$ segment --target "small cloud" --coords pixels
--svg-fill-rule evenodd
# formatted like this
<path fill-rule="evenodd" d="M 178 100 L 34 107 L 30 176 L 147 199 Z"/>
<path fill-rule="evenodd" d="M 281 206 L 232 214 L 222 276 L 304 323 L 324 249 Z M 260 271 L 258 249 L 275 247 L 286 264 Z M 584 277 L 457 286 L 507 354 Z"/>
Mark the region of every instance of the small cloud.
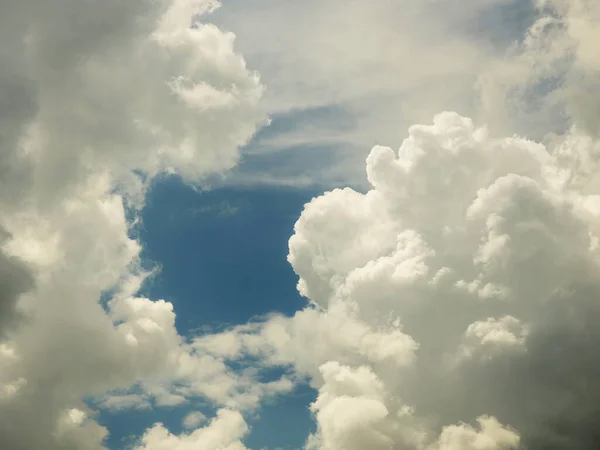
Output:
<path fill-rule="evenodd" d="M 193 411 L 186 416 L 183 421 L 183 427 L 188 430 L 197 428 L 198 426 L 206 420 L 206 416 L 198 411 Z"/>
<path fill-rule="evenodd" d="M 191 209 L 191 211 L 194 215 L 199 214 L 203 214 L 212 215 L 223 218 L 230 217 L 237 214 L 243 207 L 240 205 L 235 205 L 226 200 L 225 200 L 218 203 L 206 205 L 196 208 Z"/>
<path fill-rule="evenodd" d="M 126 394 L 122 395 L 111 395 L 104 398 L 98 405 L 100 408 L 115 412 L 129 410 L 147 410 L 151 409 L 151 404 L 145 395 L 135 394 Z"/>

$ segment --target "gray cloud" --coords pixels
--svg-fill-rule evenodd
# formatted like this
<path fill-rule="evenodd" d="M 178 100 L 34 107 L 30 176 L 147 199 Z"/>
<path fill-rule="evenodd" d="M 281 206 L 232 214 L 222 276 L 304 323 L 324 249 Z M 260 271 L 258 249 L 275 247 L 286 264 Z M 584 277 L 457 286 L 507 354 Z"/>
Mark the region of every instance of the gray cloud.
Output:
<path fill-rule="evenodd" d="M 13 326 L 18 314 L 15 308 L 20 295 L 33 289 L 35 284 L 34 276 L 30 268 L 22 261 L 17 258 L 0 251 L 0 334 L 4 334 L 7 331 L 6 326 Z M 7 237 L 4 232 L 0 228 L 0 243 L 6 242 Z"/>

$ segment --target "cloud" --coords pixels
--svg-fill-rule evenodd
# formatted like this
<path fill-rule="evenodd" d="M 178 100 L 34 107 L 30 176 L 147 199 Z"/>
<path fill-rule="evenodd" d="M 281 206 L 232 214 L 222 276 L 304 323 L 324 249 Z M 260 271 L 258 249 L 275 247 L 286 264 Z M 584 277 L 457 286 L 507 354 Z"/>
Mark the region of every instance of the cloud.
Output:
<path fill-rule="evenodd" d="M 199 425 L 207 419 L 201 412 L 197 411 L 193 411 L 188 414 L 184 419 L 183 424 L 184 428 L 189 429 L 193 429 L 198 428 Z"/>
<path fill-rule="evenodd" d="M 104 398 L 103 398 L 99 404 L 102 409 L 112 411 L 135 410 L 148 410 L 153 408 L 146 395 L 126 394 L 122 395 L 108 395 Z"/>
<path fill-rule="evenodd" d="M 282 164 L 259 171 L 236 172 L 229 182 L 283 183 L 307 184 L 304 174 L 309 170 L 314 184 L 328 187 L 347 185 L 369 187 L 360 168 L 367 149 L 378 143 L 399 147 L 405 129 L 415 123 L 426 123 L 441 110 L 452 110 L 486 124 L 494 137 L 516 134 L 539 141 L 563 134 L 575 123 L 597 137 L 598 85 L 597 26 L 599 8 L 595 0 L 519 0 L 459 1 L 455 0 L 362 2 L 357 0 L 321 2 L 310 0 L 301 3 L 276 0 L 260 0 L 253 2 L 228 2 L 216 15 L 217 22 L 238 33 L 242 50 L 252 64 L 259 69 L 266 84 L 265 104 L 274 115 L 273 125 L 251 142 L 250 160 L 263 161 L 264 153 L 281 152 Z M 332 161 L 325 165 L 313 164 L 326 158 Z"/>
<path fill-rule="evenodd" d="M 0 426 L 0 442 L 8 449 L 101 449 L 108 431 L 96 423 L 94 408 L 133 409 L 183 404 L 204 398 L 235 409 L 256 408 L 261 398 L 290 388 L 288 384 L 262 383 L 255 372 L 236 373 L 221 360 L 195 351 L 176 330 L 173 306 L 167 301 L 144 298 L 136 293 L 150 273 L 141 268 L 139 243 L 134 239 L 136 218 L 151 180 L 160 173 L 176 173 L 192 184 L 231 168 L 238 162 L 240 148 L 267 119 L 259 103 L 264 87 L 234 48 L 234 36 L 202 21 L 219 4 L 202 0 L 119 1 L 85 2 L 66 0 L 53 3 L 31 0 L 21 2 L 0 1 L 0 135 L 0 229 L 2 233 L 0 256 L 0 332 L 0 415 L 5 418 Z M 241 437 L 243 426 L 235 412 L 223 412 L 215 423 Z M 231 441 L 231 448 L 239 448 L 234 437 Z"/>
<path fill-rule="evenodd" d="M 289 242 L 289 260 L 299 277 L 298 290 L 310 299 L 310 305 L 290 318 L 275 315 L 261 322 L 230 329 L 220 336 L 197 342 L 214 354 L 236 359 L 241 355 L 260 355 L 265 364 L 293 368 L 299 376 L 307 376 L 319 395 L 312 407 L 318 431 L 308 439 L 307 448 L 326 450 L 362 448 L 453 449 L 567 449 L 592 448 L 597 440 L 597 406 L 600 396 L 595 349 L 600 343 L 595 324 L 598 319 L 600 199 L 595 191 L 581 190 L 595 178 L 590 138 L 575 130 L 557 147 L 548 147 L 519 137 L 496 138 L 455 112 L 437 114 L 432 125 L 413 125 L 398 152 L 376 145 L 367 159 L 366 170 L 372 188 L 363 194 L 348 188 L 325 193 L 306 205 Z"/>
<path fill-rule="evenodd" d="M 238 147 L 247 141 L 264 118 L 258 105 L 263 89 L 256 75 L 246 68 L 244 60 L 233 51 L 234 35 L 194 19 L 216 8 L 217 3 L 203 0 L 153 2 L 144 0 L 125 5 L 118 1 L 84 3 L 67 0 L 51 7 L 43 2 L 29 0 L 15 7 L 4 1 L 2 25 L 16 39 L 4 40 L 2 53 L 6 61 L 1 77 L 6 97 L 3 124 L 7 131 L 3 155 L 12 189 L 11 197 L 16 200 L 28 194 L 51 203 L 73 183 L 83 183 L 86 177 L 100 168 L 111 171 L 113 177 L 130 189 L 135 189 L 133 169 L 151 176 L 162 171 L 178 172 L 188 180 L 196 180 L 210 172 L 227 170 L 234 166 L 238 158 Z"/>
<path fill-rule="evenodd" d="M 469 425 L 455 425 L 444 428 L 438 441 L 432 448 L 443 450 L 466 449 L 464 450 L 477 449 L 494 450 L 518 448 L 519 442 L 519 437 L 515 432 L 504 427 L 492 418 L 481 416 L 477 421 L 481 429 L 479 432 Z"/>
<path fill-rule="evenodd" d="M 537 143 L 518 138 L 494 140 L 470 121 L 450 112 L 437 115 L 432 126 L 413 126 L 398 152 L 375 146 L 367 160 L 367 172 L 372 188 L 366 195 L 347 190 L 329 192 L 307 205 L 290 241 L 290 260 L 300 277 L 299 289 L 325 310 L 325 315 L 345 304 L 350 320 L 361 320 L 370 330 L 379 330 L 391 321 L 416 343 L 414 359 L 405 367 L 392 368 L 389 362 L 365 353 L 375 385 L 386 394 L 379 394 L 377 408 L 365 392 L 330 394 L 331 378 L 325 371 L 319 399 L 313 406 L 319 428 L 319 449 L 350 448 L 348 442 L 358 443 L 356 448 L 392 448 L 407 437 L 394 431 L 406 425 L 396 416 L 400 404 L 410 408 L 411 418 L 419 423 L 409 431 L 425 429 L 430 437 L 439 432 L 437 448 L 517 448 L 520 442 L 527 448 L 590 448 L 597 437 L 595 422 L 599 387 L 594 381 L 597 365 L 589 350 L 599 343 L 593 324 L 597 317 L 599 288 L 596 277 L 600 261 L 596 243 L 598 224 L 597 195 L 583 193 L 568 180 L 585 175 Z M 344 428 L 353 409 L 368 429 L 362 434 L 355 427 Z M 329 412 L 325 397 L 345 404 L 338 413 Z M 469 426 L 452 423 L 481 423 L 481 435 Z"/>
<path fill-rule="evenodd" d="M 249 429 L 241 414 L 230 410 L 224 409 L 217 412 L 217 416 L 206 426 L 197 429 L 190 433 L 177 436 L 173 435 L 166 430 L 162 424 L 155 424 L 141 439 L 141 443 L 134 448 L 138 450 L 189 450 L 201 448 L 208 450 L 247 450 L 240 440 L 247 434 Z"/>
<path fill-rule="evenodd" d="M 487 70 L 480 75 L 480 83 L 483 109 L 495 115 L 519 133 L 540 137 L 548 133 L 561 134 L 574 123 L 588 134 L 597 137 L 599 131 L 597 117 L 600 98 L 597 82 L 600 60 L 594 45 L 598 38 L 598 31 L 595 24 L 600 16 L 600 8 L 597 3 L 589 0 L 535 0 L 535 4 L 541 13 L 521 40 L 515 43 L 504 58 L 491 62 Z"/>
<path fill-rule="evenodd" d="M 14 325 L 14 321 L 18 318 L 17 301 L 20 295 L 34 288 L 34 275 L 28 266 L 21 260 L 1 250 L 0 253 L 0 333 L 6 333 L 5 327 Z M 2 236 L 2 231 L 0 228 L 0 243 L 6 241 L 9 237 Z"/>
<path fill-rule="evenodd" d="M 511 134 L 523 120 L 510 121 L 511 115 L 494 110 L 488 87 L 494 85 L 495 79 L 485 83 L 479 81 L 483 74 L 493 78 L 492 65 L 501 65 L 513 43 L 519 42 L 540 13 L 529 0 L 444 0 L 422 1 L 418 0 L 367 2 L 358 0 L 306 1 L 259 0 L 252 2 L 224 2 L 224 7 L 216 13 L 216 21 L 226 28 L 236 30 L 242 52 L 260 73 L 267 86 L 264 103 L 274 115 L 273 126 L 261 133 L 249 146 L 254 153 L 281 152 L 294 162 L 269 168 L 270 177 L 289 183 L 292 177 L 299 184 L 306 182 L 303 175 L 309 169 L 313 180 L 326 186 L 364 183 L 364 173 L 359 169 L 368 149 L 378 142 L 399 147 L 405 129 L 413 123 L 424 123 L 441 110 L 454 110 L 487 124 L 500 135 Z M 262 183 L 266 177 L 264 171 L 252 174 L 258 183 Z M 325 166 L 312 163 L 326 158 L 334 159 Z M 240 173 L 241 182 L 248 183 L 248 173 Z M 483 93 L 473 89 L 478 83 Z M 533 134 L 533 126 L 524 130 Z M 500 96 L 493 101 L 505 101 Z M 485 95 L 485 108 L 481 99 Z"/>

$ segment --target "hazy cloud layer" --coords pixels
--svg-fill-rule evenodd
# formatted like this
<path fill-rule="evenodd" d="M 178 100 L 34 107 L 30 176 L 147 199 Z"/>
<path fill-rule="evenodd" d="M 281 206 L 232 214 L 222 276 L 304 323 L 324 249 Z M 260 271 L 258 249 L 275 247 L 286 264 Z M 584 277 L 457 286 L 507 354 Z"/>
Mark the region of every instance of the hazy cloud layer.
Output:
<path fill-rule="evenodd" d="M 598 106 L 596 37 L 597 5 L 591 0 L 566 1 L 510 0 L 415 0 L 366 2 L 359 0 L 304 1 L 264 0 L 245 2 L 228 0 L 217 15 L 217 21 L 238 34 L 242 51 L 259 71 L 267 86 L 264 104 L 285 123 L 261 135 L 251 147 L 255 153 L 287 151 L 294 152 L 293 165 L 281 164 L 252 174 L 240 173 L 232 182 L 248 183 L 251 177 L 256 182 L 305 185 L 307 181 L 303 172 L 310 169 L 313 182 L 336 186 L 342 183 L 363 183 L 364 175 L 359 167 L 369 148 L 378 142 L 398 148 L 410 124 L 426 123 L 440 111 L 451 110 L 486 124 L 495 137 L 517 134 L 540 141 L 549 133 L 563 134 L 571 125 L 573 119 L 590 131 L 594 130 Z M 311 163 L 316 153 L 331 162 L 323 167 Z"/>

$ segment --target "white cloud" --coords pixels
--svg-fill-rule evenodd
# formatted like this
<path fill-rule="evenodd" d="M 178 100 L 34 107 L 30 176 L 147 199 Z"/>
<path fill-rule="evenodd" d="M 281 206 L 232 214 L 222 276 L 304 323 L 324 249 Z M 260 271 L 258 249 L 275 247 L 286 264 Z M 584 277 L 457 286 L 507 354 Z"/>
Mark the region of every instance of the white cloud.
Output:
<path fill-rule="evenodd" d="M 453 112 L 436 116 L 433 126 L 413 126 L 398 153 L 376 146 L 367 160 L 367 172 L 373 187 L 366 195 L 347 190 L 327 193 L 307 205 L 290 241 L 290 261 L 301 278 L 299 288 L 326 311 L 317 314 L 327 316 L 344 304 L 354 320 L 360 320 L 368 330 L 380 330 L 393 320 L 415 344 L 415 355 L 408 366 L 395 368 L 367 353 L 361 364 L 368 364 L 384 392 L 377 406 L 360 394 L 339 394 L 340 410 L 336 413 L 324 406 L 332 384 L 324 375 L 315 407 L 319 434 L 311 445 L 324 449 L 345 448 L 391 448 L 406 438 L 395 431 L 405 424 L 392 413 L 400 404 L 411 408 L 414 424 L 410 436 L 424 429 L 429 437 L 441 432 L 436 448 L 517 448 L 521 440 L 528 449 L 550 446 L 560 438 L 562 449 L 591 446 L 596 430 L 585 423 L 586 414 L 594 414 L 600 386 L 593 382 L 595 370 L 587 347 L 598 343 L 593 327 L 597 309 L 595 298 L 599 289 L 595 277 L 600 257 L 592 242 L 598 231 L 597 197 L 577 190 L 568 180 L 585 177 L 587 173 L 536 143 L 517 138 L 496 140 Z M 316 320 L 311 320 L 303 347 L 314 349 L 323 343 L 322 334 L 314 333 Z M 479 419 L 483 431 L 452 423 L 475 421 L 482 413 L 494 418 Z M 343 423 L 352 423 L 352 410 L 368 429 L 361 433 L 359 425 L 345 429 Z M 328 360 L 349 362 L 348 356 L 338 351 Z M 323 363 L 314 350 L 310 353 L 315 366 Z M 351 339 L 341 323 L 333 329 Z M 483 356 L 456 360 L 454 354 Z M 301 368 L 310 363 L 304 358 L 295 363 Z M 576 387 L 586 379 L 586 394 Z M 298 324 L 306 311 L 290 320 Z M 571 145 L 586 144 L 571 138 Z M 498 420 L 517 431 L 508 431 Z"/>
<path fill-rule="evenodd" d="M 233 51 L 234 35 L 199 21 L 190 29 L 193 18 L 214 7 L 217 3 L 203 0 L 179 2 L 142 0 L 127 5 L 117 1 L 84 3 L 65 0 L 51 7 L 43 2 L 28 0 L 15 7 L 4 1 L 2 19 L 3 28 L 15 39 L 3 39 L 3 92 L 12 92 L 3 115 L 3 127 L 10 131 L 3 145 L 3 158 L 9 171 L 5 178 L 12 188 L 10 198 L 15 202 L 32 196 L 41 205 L 57 201 L 73 183 L 84 183 L 91 173 L 110 171 L 113 183 L 124 182 L 128 191 L 139 189 L 131 170 L 141 170 L 152 176 L 160 171 L 176 171 L 189 180 L 196 180 L 210 172 L 231 169 L 238 159 L 238 146 L 244 144 L 265 118 L 258 105 L 263 89 L 256 75 L 248 70 L 243 59 Z"/>
<path fill-rule="evenodd" d="M 443 110 L 453 110 L 488 125 L 492 136 L 508 136 L 514 133 L 536 140 L 552 139 L 555 134 L 561 135 L 575 122 L 587 132 L 597 135 L 598 89 L 597 22 L 600 12 L 595 0 L 462 0 L 417 0 L 373 2 L 339 0 L 291 2 L 279 0 L 259 0 L 245 3 L 231 0 L 217 14 L 217 21 L 239 33 L 241 50 L 260 72 L 268 87 L 265 98 L 266 106 L 276 114 L 274 127 L 262 134 L 252 147 L 254 153 L 289 151 L 294 156 L 288 159 L 281 155 L 278 166 L 251 173 L 242 173 L 231 182 L 274 183 L 305 185 L 307 167 L 311 174 L 312 183 L 329 187 L 348 184 L 366 186 L 363 172 L 358 169 L 367 149 L 380 142 L 399 147 L 405 129 L 414 123 L 427 123 L 433 115 Z M 329 164 L 313 163 L 326 158 Z"/>
<path fill-rule="evenodd" d="M 238 161 L 239 149 L 266 120 L 259 103 L 263 88 L 256 74 L 247 69 L 244 59 L 234 51 L 234 36 L 204 22 L 205 14 L 215 9 L 219 3 L 207 0 L 53 2 L 28 0 L 22 2 L 0 1 L 0 135 L 0 228 L 2 235 L 0 258 L 0 330 L 2 334 L 0 368 L 0 442 L 10 449 L 102 449 L 107 430 L 95 423 L 94 414 L 81 399 L 95 397 L 101 409 L 135 409 L 187 403 L 201 397 L 234 408 L 256 408 L 261 397 L 283 391 L 283 386 L 260 383 L 255 372 L 236 374 L 220 360 L 193 350 L 175 328 L 175 313 L 169 301 L 142 298 L 136 294 L 148 274 L 140 268 L 140 244 L 132 237 L 134 225 L 126 219 L 127 206 L 141 207 L 148 184 L 158 173 L 175 172 L 190 182 L 200 182 L 210 174 L 230 169 Z M 231 440 L 214 441 L 217 446 L 226 441 L 235 449 L 243 427 L 234 412 L 224 412 L 214 425 L 237 428 Z M 100 304 L 102 294 L 116 292 L 107 304 Z"/>
<path fill-rule="evenodd" d="M 152 408 L 152 405 L 146 395 L 140 394 L 124 394 L 120 395 L 107 395 L 99 402 L 99 406 L 103 409 L 111 411 L 134 410 L 148 410 Z"/>
<path fill-rule="evenodd" d="M 289 260 L 300 277 L 299 291 L 311 299 L 311 305 L 291 318 L 273 316 L 265 321 L 228 330 L 221 340 L 229 345 L 212 348 L 224 358 L 242 355 L 260 356 L 265 364 L 289 366 L 308 377 L 320 395 L 312 406 L 318 432 L 309 438 L 307 448 L 325 450 L 363 448 L 451 449 L 584 448 L 592 446 L 597 432 L 593 422 L 600 397 L 595 350 L 600 341 L 595 325 L 597 318 L 600 216 L 598 194 L 580 189 L 596 176 L 590 168 L 590 138 L 574 132 L 556 149 L 517 137 L 497 139 L 456 113 L 447 112 L 436 116 L 433 125 L 413 125 L 398 152 L 377 145 L 367 159 L 367 175 L 373 187 L 364 194 L 349 189 L 329 191 L 306 205 L 289 242 Z"/>
<path fill-rule="evenodd" d="M 438 442 L 431 448 L 438 450 L 502 450 L 515 449 L 519 448 L 520 438 L 514 431 L 508 429 L 500 424 L 493 418 L 483 416 L 477 419 L 479 425 L 481 429 L 479 432 L 469 425 L 457 425 L 445 427 L 442 432 Z"/>
<path fill-rule="evenodd" d="M 517 120 L 494 106 L 511 94 L 499 90 L 503 84 L 489 68 L 501 65 L 513 43 L 521 40 L 528 27 L 540 14 L 530 0 L 415 0 L 368 2 L 357 0 L 304 1 L 260 0 L 249 2 L 229 0 L 217 14 L 216 20 L 239 35 L 240 47 L 251 63 L 259 69 L 266 84 L 265 105 L 276 114 L 275 127 L 262 134 L 252 146 L 253 153 L 276 152 L 286 149 L 294 153 L 289 165 L 282 164 L 253 174 L 257 183 L 277 179 L 286 184 L 295 179 L 299 186 L 305 182 L 304 173 L 309 166 L 313 183 L 329 186 L 364 183 L 364 173 L 358 169 L 367 149 L 380 142 L 399 147 L 405 128 L 414 123 L 424 123 L 441 110 L 454 110 L 489 125 L 494 132 L 504 135 L 513 133 L 516 126 L 525 125 L 521 117 Z M 521 130 L 537 137 L 539 133 L 533 123 Z M 331 161 L 328 165 L 310 164 L 314 159 Z M 241 173 L 240 182 L 248 182 L 248 174 Z M 520 96 L 517 100 L 530 105 L 530 99 Z"/>
<path fill-rule="evenodd" d="M 600 14 L 600 7 L 594 0 L 535 0 L 536 4 L 542 12 L 519 45 L 514 46 L 508 57 L 493 62 L 481 77 L 484 109 L 513 124 L 513 128 L 522 133 L 538 128 L 538 134 L 551 133 L 560 134 L 574 122 L 587 133 L 597 136 L 599 129 L 596 117 L 600 108 L 597 79 L 600 68 L 600 59 L 595 44 L 600 36 L 596 24 Z"/>
<path fill-rule="evenodd" d="M 183 421 L 183 425 L 185 429 L 191 429 L 198 428 L 199 425 L 207 419 L 201 412 L 197 411 L 193 411 L 186 415 Z"/>
<path fill-rule="evenodd" d="M 156 424 L 142 437 L 139 445 L 134 448 L 138 450 L 193 450 L 197 449 L 216 450 L 247 450 L 240 440 L 248 433 L 248 427 L 240 413 L 231 410 L 223 409 L 218 412 L 216 417 L 211 420 L 207 426 L 195 430 L 189 433 L 177 436 L 172 434 L 161 424 Z"/>
<path fill-rule="evenodd" d="M 511 316 L 506 316 L 499 319 L 491 318 L 484 321 L 475 322 L 468 327 L 465 335 L 469 338 L 475 338 L 479 340 L 481 344 L 512 345 L 523 345 L 525 332 L 522 328 L 519 320 Z"/>

